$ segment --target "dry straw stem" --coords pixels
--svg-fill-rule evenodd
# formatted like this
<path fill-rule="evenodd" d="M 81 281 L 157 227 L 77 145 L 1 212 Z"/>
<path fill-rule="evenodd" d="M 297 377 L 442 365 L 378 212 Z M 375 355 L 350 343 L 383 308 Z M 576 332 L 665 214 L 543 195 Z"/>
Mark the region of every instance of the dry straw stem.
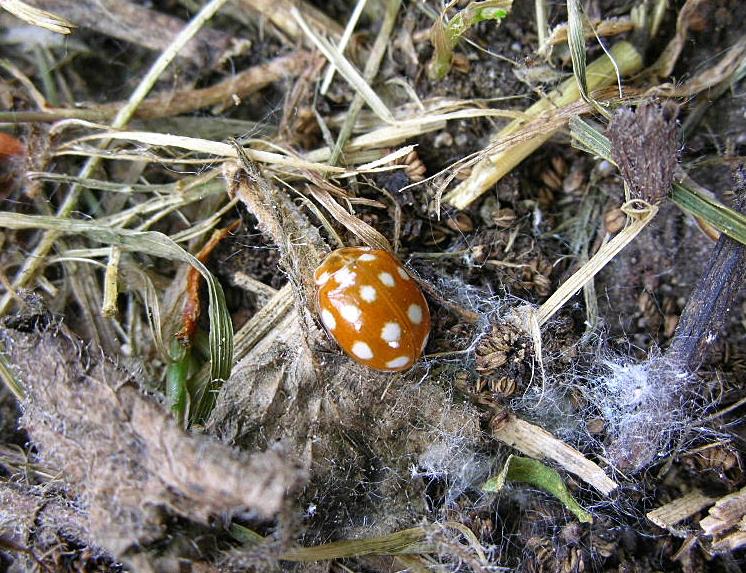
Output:
<path fill-rule="evenodd" d="M 227 0 L 211 0 L 181 32 L 167 50 L 162 53 L 142 80 L 131 96 L 126 106 L 118 112 L 112 123 L 112 127 L 116 129 L 122 128 L 128 123 L 136 109 L 168 66 L 180 51 Z M 47 255 L 60 237 L 59 231 L 46 232 L 14 278 L 12 285 L 13 290 L 27 287 L 44 264 Z M 72 185 L 55 215 L 59 218 L 68 218 L 76 209 L 82 188 L 76 185 Z M 100 163 L 98 157 L 90 157 L 79 173 L 80 178 L 90 178 Z M 0 315 L 8 312 L 13 297 L 8 291 L 0 301 Z M 108 142 L 104 141 L 101 146 L 106 147 Z"/>
<path fill-rule="evenodd" d="M 350 17 L 342 35 L 336 47 L 340 53 L 344 52 L 361 15 L 368 0 L 357 0 L 356 5 Z M 319 90 L 322 95 L 325 95 L 334 77 L 334 66 L 330 64 L 325 74 L 323 81 Z"/>
<path fill-rule="evenodd" d="M 600 19 L 592 19 L 588 22 L 584 22 L 583 30 L 585 39 L 599 37 L 605 37 L 614 36 L 628 32 L 634 28 L 634 24 L 629 17 L 618 17 L 620 18 Z M 562 24 L 553 28 L 548 38 L 544 41 L 539 41 L 540 47 L 538 52 L 541 56 L 549 53 L 551 47 L 555 45 L 567 42 L 568 36 L 568 24 Z"/>
<path fill-rule="evenodd" d="M 504 150 L 497 153 L 491 153 L 489 148 L 484 150 L 485 157 L 475 165 L 470 176 L 443 198 L 447 203 L 459 209 L 466 208 L 551 137 L 560 126 L 534 135 L 531 139 L 519 142 Z M 633 45 L 627 42 L 619 42 L 612 47 L 611 54 L 614 62 L 605 54 L 586 68 L 587 86 L 589 91 L 608 86 L 616 81 L 618 68 L 620 76 L 627 76 L 640 70 L 642 65 L 641 56 Z M 537 102 L 525 111 L 526 115 L 533 119 L 576 102 L 580 97 L 577 80 L 569 77 L 559 88 Z M 523 125 L 523 121 L 515 120 L 502 129 L 492 141 L 498 143 L 519 131 Z"/>
<path fill-rule="evenodd" d="M 421 542 L 426 540 L 428 531 L 422 527 L 416 527 L 381 536 L 341 541 L 310 547 L 302 547 L 288 550 L 281 555 L 280 560 L 285 561 L 319 561 L 369 555 L 389 555 L 426 553 L 434 551 L 435 547 Z"/>
<path fill-rule="evenodd" d="M 356 96 L 360 96 L 379 117 L 387 123 L 394 124 L 395 120 L 391 112 L 375 91 L 371 87 L 368 82 L 352 64 L 339 52 L 335 46 L 312 30 L 310 26 L 306 23 L 297 8 L 292 8 L 290 13 L 305 34 L 330 62 L 334 67 L 357 92 Z M 397 10 L 399 1 L 393 0 L 397 5 Z"/>
<path fill-rule="evenodd" d="M 203 139 L 150 132 L 134 131 L 110 132 L 85 136 L 61 147 L 56 155 L 85 154 L 75 148 L 75 144 L 80 142 L 100 140 L 111 141 L 131 141 L 156 146 L 168 146 L 224 158 L 237 158 L 236 149 L 230 144 Z M 292 169 L 341 174 L 347 173 L 344 168 L 331 166 L 277 153 L 245 148 L 246 155 L 253 161 Z"/>
<path fill-rule="evenodd" d="M 366 62 L 363 72 L 363 79 L 366 86 L 374 80 L 378 73 L 380 64 L 389 45 L 389 39 L 394 29 L 401 2 L 401 0 L 388 0 L 385 6 L 386 9 L 384 19 Z M 366 100 L 366 95 L 358 90 L 348 110 L 346 118 L 340 130 L 329 160 L 330 164 L 335 165 L 340 157 L 343 148 L 352 133 L 358 115 Z"/>
<path fill-rule="evenodd" d="M 61 34 L 69 34 L 75 26 L 66 19 L 44 10 L 39 9 L 19 0 L 0 0 L 0 6 L 20 19 L 36 26 Z"/>
<path fill-rule="evenodd" d="M 632 218 L 632 222 L 612 239 L 601 247 L 596 254 L 556 290 L 552 295 L 537 311 L 537 318 L 540 326 L 545 324 L 560 308 L 600 271 L 653 220 L 658 210 L 656 206 L 643 203 L 642 201 L 635 201 L 625 205 L 621 208 Z"/>
<path fill-rule="evenodd" d="M 646 95 L 674 98 L 690 98 L 706 90 L 710 90 L 722 83 L 729 81 L 739 70 L 743 70 L 746 63 L 746 36 L 734 44 L 715 65 L 704 70 L 683 84 L 677 85 L 668 83 L 651 88 Z M 713 97 L 712 93 L 708 93 L 708 97 Z"/>
<path fill-rule="evenodd" d="M 492 436 L 498 440 L 530 457 L 541 460 L 550 460 L 587 483 L 603 494 L 607 496 L 618 487 L 617 483 L 606 475 L 601 467 L 586 458 L 582 453 L 558 439 L 542 428 L 510 414 L 507 419 L 493 425 Z"/>
<path fill-rule="evenodd" d="M 715 503 L 716 499 L 708 496 L 697 490 L 692 490 L 686 494 L 648 513 L 647 518 L 659 527 L 666 529 L 675 535 L 680 536 L 686 536 L 687 532 L 675 527 L 679 523 L 689 518 L 700 511 Z"/>

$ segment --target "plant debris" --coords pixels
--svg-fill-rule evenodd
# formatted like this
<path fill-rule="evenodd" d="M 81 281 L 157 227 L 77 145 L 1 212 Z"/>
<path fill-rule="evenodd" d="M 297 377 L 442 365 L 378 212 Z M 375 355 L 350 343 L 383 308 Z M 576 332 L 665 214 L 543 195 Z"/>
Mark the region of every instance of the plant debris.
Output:
<path fill-rule="evenodd" d="M 28 0 L 0 2 L 0 411 L 0 571 L 133 571 L 547 571 L 736 571 L 745 564 L 746 533 L 743 428 L 746 370 L 744 250 L 746 4 L 733 0 L 553 2 L 355 0 L 182 0 L 174 2 Z M 329 253 L 341 247 L 372 247 L 392 253 L 426 297 L 432 325 L 420 359 L 406 372 L 382 373 L 348 359 L 320 323 L 314 271 Z M 356 309 L 377 319 L 392 304 Z"/>

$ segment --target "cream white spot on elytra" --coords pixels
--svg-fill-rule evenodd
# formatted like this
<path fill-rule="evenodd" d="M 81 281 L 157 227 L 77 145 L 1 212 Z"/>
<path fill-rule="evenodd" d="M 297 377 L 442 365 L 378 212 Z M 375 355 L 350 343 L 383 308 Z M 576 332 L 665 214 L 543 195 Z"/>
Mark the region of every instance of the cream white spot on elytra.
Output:
<path fill-rule="evenodd" d="M 375 301 L 377 296 L 377 292 L 374 286 L 368 285 L 363 285 L 360 289 L 360 295 L 362 299 L 366 302 L 371 303 Z"/>
<path fill-rule="evenodd" d="M 364 360 L 369 360 L 373 358 L 373 352 L 368 344 L 364 342 L 360 341 L 355 341 L 351 348 L 352 353 L 357 357 Z"/>
<path fill-rule="evenodd" d="M 401 267 L 397 267 L 397 271 L 400 277 L 405 280 L 411 280 L 411 278 L 405 270 Z"/>
<path fill-rule="evenodd" d="M 321 309 L 321 318 L 322 322 L 326 328 L 330 331 L 336 329 L 336 320 L 333 314 L 327 309 Z"/>
<path fill-rule="evenodd" d="M 406 366 L 410 361 L 410 357 L 403 355 L 405 356 L 400 356 L 393 359 L 385 363 L 387 368 L 400 368 Z"/>
<path fill-rule="evenodd" d="M 387 272 L 381 272 L 378 276 L 379 280 L 387 287 L 395 287 L 395 280 L 393 276 Z"/>
<path fill-rule="evenodd" d="M 381 331 L 381 338 L 388 343 L 389 346 L 393 348 L 398 348 L 401 337 L 401 329 L 400 325 L 396 322 L 386 322 Z"/>
<path fill-rule="evenodd" d="M 334 274 L 335 281 L 342 287 L 348 287 L 354 285 L 356 277 L 356 273 L 352 272 L 348 267 L 343 267 Z"/>
<path fill-rule="evenodd" d="M 339 310 L 340 314 L 344 320 L 353 324 L 357 323 L 361 315 L 361 311 L 359 307 L 358 307 L 353 304 L 344 304 Z"/>
<path fill-rule="evenodd" d="M 328 271 L 324 271 L 322 274 L 317 277 L 316 281 L 315 281 L 317 285 L 324 285 L 329 279 L 331 275 Z"/>
<path fill-rule="evenodd" d="M 368 262 L 376 260 L 376 257 L 371 254 L 367 253 L 358 257 L 358 260 L 362 262 Z"/>
<path fill-rule="evenodd" d="M 417 325 L 421 324 L 423 317 L 422 307 L 417 304 L 411 304 L 407 310 L 407 315 L 409 319 L 413 324 Z"/>

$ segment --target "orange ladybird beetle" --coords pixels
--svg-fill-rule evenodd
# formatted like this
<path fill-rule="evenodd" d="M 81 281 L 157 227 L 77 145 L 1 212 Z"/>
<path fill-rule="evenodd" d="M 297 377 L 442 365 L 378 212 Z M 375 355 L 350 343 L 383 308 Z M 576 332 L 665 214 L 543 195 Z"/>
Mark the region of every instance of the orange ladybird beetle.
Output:
<path fill-rule="evenodd" d="M 360 363 L 380 371 L 402 371 L 411 367 L 419 357 L 426 346 L 430 328 L 430 315 L 426 301 L 419 287 L 395 256 L 387 251 L 368 247 L 349 247 L 336 250 L 327 256 L 315 272 L 314 278 L 317 286 L 317 305 L 322 323 L 331 336 L 351 358 Z"/>

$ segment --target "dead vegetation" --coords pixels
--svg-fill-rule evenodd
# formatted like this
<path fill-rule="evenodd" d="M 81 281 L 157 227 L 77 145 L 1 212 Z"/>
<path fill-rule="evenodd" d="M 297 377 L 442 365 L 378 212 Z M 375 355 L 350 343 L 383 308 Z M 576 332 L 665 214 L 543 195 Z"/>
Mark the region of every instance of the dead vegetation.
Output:
<path fill-rule="evenodd" d="M 0 61 L 0 297 L 0 567 L 16 570 L 167 571 L 323 570 L 732 571 L 741 566 L 746 538 L 742 427 L 746 343 L 741 286 L 746 241 L 744 144 L 745 6 L 735 1 L 444 2 L 263 0 L 139 2 L 1 1 L 5 58 Z M 425 357 L 408 372 L 384 375 L 349 361 L 323 332 L 316 315 L 313 271 L 329 251 L 345 245 L 368 245 L 397 252 L 428 297 L 433 326 Z"/>

